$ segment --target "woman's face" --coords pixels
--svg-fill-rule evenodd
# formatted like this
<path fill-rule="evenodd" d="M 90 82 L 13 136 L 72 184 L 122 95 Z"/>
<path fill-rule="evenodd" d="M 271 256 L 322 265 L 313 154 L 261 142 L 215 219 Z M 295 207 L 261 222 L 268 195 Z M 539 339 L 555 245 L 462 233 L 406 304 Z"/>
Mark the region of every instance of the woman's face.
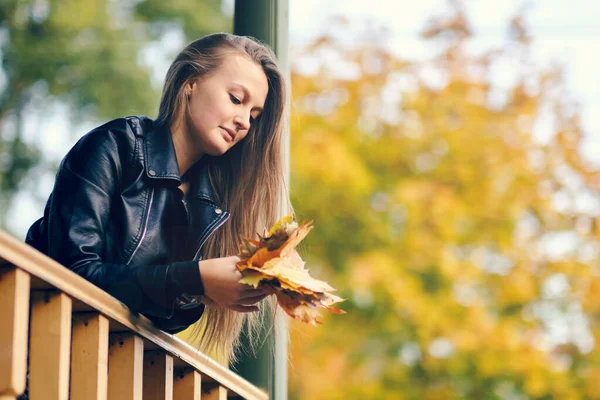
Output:
<path fill-rule="evenodd" d="M 222 155 L 246 136 L 253 122 L 261 113 L 265 103 L 268 92 L 268 83 L 267 78 L 261 66 L 241 55 L 233 54 L 226 56 L 221 66 L 207 77 L 198 79 L 188 85 L 185 89 L 188 94 L 189 112 L 190 142 L 194 143 L 197 151 L 214 156 Z"/>

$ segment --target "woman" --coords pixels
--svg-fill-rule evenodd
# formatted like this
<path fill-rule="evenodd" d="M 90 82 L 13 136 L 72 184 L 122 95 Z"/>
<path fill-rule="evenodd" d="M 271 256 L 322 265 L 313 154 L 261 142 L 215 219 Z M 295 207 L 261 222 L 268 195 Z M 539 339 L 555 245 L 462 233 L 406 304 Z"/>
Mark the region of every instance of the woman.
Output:
<path fill-rule="evenodd" d="M 27 242 L 120 300 L 132 310 L 146 315 L 161 329 L 173 333 L 183 330 L 204 315 L 205 328 L 201 335 L 200 348 L 226 361 L 234 357 L 240 331 L 246 318 L 251 328 L 258 319 L 259 302 L 267 296 L 266 291 L 237 283 L 242 276 L 236 268 L 238 245 L 243 238 L 253 236 L 276 221 L 282 204 L 290 208 L 283 187 L 282 139 L 285 83 L 272 51 L 249 38 L 220 33 L 204 37 L 190 44 L 176 57 L 167 74 L 157 119 L 130 117 L 114 120 L 89 132 L 70 150 L 59 167 L 54 188 L 41 219 L 35 222 L 27 234 Z M 273 312 L 276 303 L 272 297 L 267 303 Z"/>

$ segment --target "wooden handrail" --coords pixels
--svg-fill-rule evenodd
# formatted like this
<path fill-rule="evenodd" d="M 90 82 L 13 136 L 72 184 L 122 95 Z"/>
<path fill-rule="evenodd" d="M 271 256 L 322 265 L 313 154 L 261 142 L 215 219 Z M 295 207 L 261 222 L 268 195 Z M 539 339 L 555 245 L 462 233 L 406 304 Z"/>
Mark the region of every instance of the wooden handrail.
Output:
<path fill-rule="evenodd" d="M 110 295 L 40 252 L 0 230 L 0 258 L 7 260 L 5 266 L 23 271 L 31 278 L 31 290 L 40 289 L 53 289 L 68 296 L 72 301 L 72 312 L 94 311 L 107 318 L 110 332 L 130 332 L 144 340 L 144 350 L 159 350 L 172 357 L 172 369 L 197 371 L 200 375 L 194 380 L 194 373 L 189 380 L 199 381 L 201 376 L 202 385 L 218 384 L 217 394 L 227 391 L 229 397 L 239 397 L 249 399 L 269 399 L 268 394 L 219 364 L 184 341 L 155 327 L 150 320 L 141 315 L 133 313 L 123 304 Z M 5 398 L 2 385 L 5 380 L 4 376 L 6 366 L 0 365 L 0 399 Z M 0 316 L 13 315 L 4 313 L 0 310 Z M 8 340 L 13 338 L 6 339 L 0 334 L 0 340 Z M 0 347 L 7 344 L 0 342 Z"/>

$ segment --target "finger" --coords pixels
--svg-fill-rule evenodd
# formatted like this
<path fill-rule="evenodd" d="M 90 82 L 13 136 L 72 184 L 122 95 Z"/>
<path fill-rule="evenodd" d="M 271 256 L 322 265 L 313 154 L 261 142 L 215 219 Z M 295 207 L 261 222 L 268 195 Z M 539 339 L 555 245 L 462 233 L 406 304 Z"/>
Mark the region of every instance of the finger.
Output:
<path fill-rule="evenodd" d="M 211 299 L 207 296 L 203 296 L 201 302 L 205 304 L 205 305 L 212 306 L 216 306 L 216 303 Z"/>
<path fill-rule="evenodd" d="M 265 293 L 268 295 L 274 294 L 276 291 L 272 286 L 268 285 L 265 285 L 261 286 L 261 288 L 264 292 Z"/>
<path fill-rule="evenodd" d="M 240 300 L 238 303 L 238 304 L 243 305 L 251 305 L 256 303 L 262 300 L 267 297 L 267 294 L 263 294 L 258 296 L 241 299 Z"/>
<path fill-rule="evenodd" d="M 265 292 L 262 287 L 263 286 L 260 286 L 256 288 L 253 286 L 249 286 L 244 283 L 240 283 L 240 285 L 244 285 L 241 288 L 240 292 L 240 296 L 243 297 L 257 296 L 260 294 L 266 293 Z"/>
<path fill-rule="evenodd" d="M 246 313 L 259 311 L 259 308 L 256 306 L 235 305 L 234 305 L 230 307 L 229 308 L 235 311 Z"/>

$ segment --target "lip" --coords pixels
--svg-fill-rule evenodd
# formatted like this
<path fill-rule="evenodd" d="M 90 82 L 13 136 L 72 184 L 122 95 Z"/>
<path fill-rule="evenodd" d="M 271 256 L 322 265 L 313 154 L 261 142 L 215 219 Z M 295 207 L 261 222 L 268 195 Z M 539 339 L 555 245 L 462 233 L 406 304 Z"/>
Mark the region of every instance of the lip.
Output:
<path fill-rule="evenodd" d="M 223 127 L 219 127 L 227 133 L 227 139 L 229 139 L 229 141 L 234 141 L 236 136 L 236 134 L 233 130 Z"/>

